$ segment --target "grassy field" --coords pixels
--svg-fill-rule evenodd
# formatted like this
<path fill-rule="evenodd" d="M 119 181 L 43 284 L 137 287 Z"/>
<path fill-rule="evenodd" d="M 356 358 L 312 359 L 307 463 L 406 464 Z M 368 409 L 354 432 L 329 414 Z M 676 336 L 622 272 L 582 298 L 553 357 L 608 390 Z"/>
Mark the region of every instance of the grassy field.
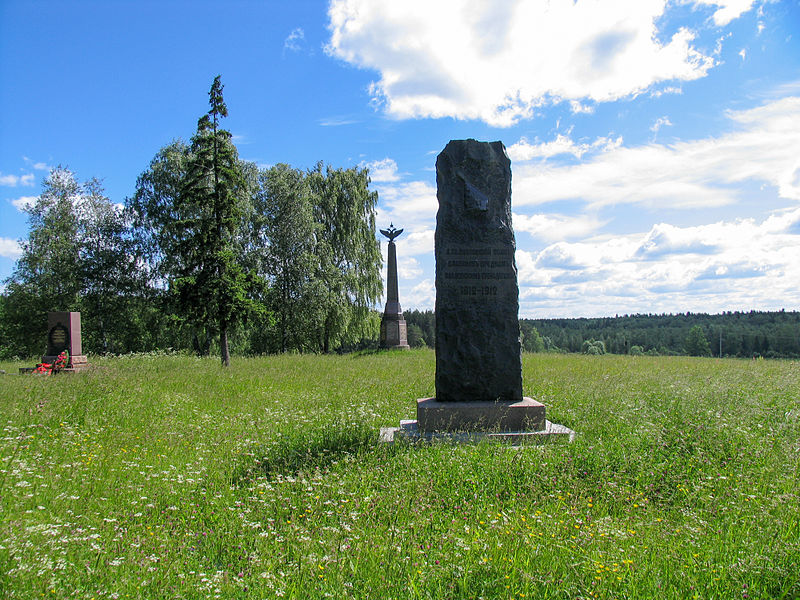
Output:
<path fill-rule="evenodd" d="M 234 360 L 232 368 L 221 370 L 216 359 L 147 356 L 97 359 L 91 373 L 51 377 L 17 376 L 18 363 L 0 363 L 0 424 L 0 597 L 7 598 L 475 598 L 799 598 L 800 590 L 800 363 L 785 361 L 749 361 L 659 357 L 525 355 L 524 392 L 548 405 L 548 418 L 579 431 L 577 441 L 518 450 L 491 443 L 474 445 L 378 446 L 378 429 L 414 415 L 415 398 L 433 395 L 435 361 L 431 350 L 348 356 L 283 356 Z"/>

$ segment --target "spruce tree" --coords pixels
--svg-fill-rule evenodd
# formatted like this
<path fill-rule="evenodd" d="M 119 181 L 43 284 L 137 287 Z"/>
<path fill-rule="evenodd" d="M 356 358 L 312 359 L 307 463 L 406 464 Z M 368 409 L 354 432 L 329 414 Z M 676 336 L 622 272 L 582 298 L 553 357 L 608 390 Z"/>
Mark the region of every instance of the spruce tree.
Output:
<path fill-rule="evenodd" d="M 227 366 L 231 363 L 228 339 L 230 330 L 245 314 L 251 303 L 249 297 L 253 279 L 245 274 L 241 266 L 241 242 L 238 236 L 245 210 L 248 192 L 231 134 L 220 127 L 220 119 L 229 115 L 223 97 L 221 79 L 217 75 L 209 93 L 210 110 L 199 119 L 196 133 L 192 139 L 185 175 L 178 197 L 178 213 L 181 217 L 173 223 L 180 266 L 178 276 L 171 284 L 181 311 L 197 325 L 215 328 L 218 333 L 222 365 Z"/>

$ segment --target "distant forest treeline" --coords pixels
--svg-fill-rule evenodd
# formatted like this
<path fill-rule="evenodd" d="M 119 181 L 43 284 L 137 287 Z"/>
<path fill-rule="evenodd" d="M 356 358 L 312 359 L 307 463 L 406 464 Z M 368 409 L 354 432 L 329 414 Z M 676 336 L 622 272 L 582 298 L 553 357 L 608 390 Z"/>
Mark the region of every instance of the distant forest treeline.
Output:
<path fill-rule="evenodd" d="M 756 311 L 744 312 L 729 312 L 713 315 L 698 313 L 629 315 L 600 318 L 521 319 L 520 324 L 524 350 L 532 351 L 586 352 L 593 342 L 601 342 L 604 352 L 623 354 L 673 355 L 696 353 L 686 346 L 690 331 L 698 326 L 708 344 L 708 354 L 715 356 L 726 356 L 733 357 L 800 358 L 800 311 L 783 311 L 769 312 Z M 410 345 L 435 345 L 435 321 L 433 311 L 408 311 L 405 315 Z"/>

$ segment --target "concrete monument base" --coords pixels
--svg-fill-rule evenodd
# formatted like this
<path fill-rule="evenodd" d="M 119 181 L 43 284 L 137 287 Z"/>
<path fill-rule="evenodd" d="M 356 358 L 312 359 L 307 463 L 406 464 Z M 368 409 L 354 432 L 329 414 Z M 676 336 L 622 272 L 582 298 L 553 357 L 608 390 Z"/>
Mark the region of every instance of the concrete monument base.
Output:
<path fill-rule="evenodd" d="M 390 318 L 385 315 L 382 319 L 380 333 L 380 347 L 388 349 L 409 349 L 410 347 L 407 341 L 407 325 L 401 314 L 399 318 Z"/>
<path fill-rule="evenodd" d="M 418 420 L 400 420 L 400 427 L 384 427 L 380 429 L 379 443 L 392 443 L 396 441 L 419 442 L 433 442 L 438 441 L 460 443 L 476 443 L 486 439 L 508 443 L 513 446 L 541 444 L 553 440 L 563 440 L 569 442 L 574 440 L 576 432 L 564 426 L 545 420 L 542 429 L 537 431 L 470 432 L 421 431 L 418 426 Z"/>
<path fill-rule="evenodd" d="M 456 432 L 469 431 L 492 432 L 523 431 L 537 431 L 543 429 L 545 422 L 545 406 L 529 397 L 525 397 L 518 402 L 508 401 L 441 402 L 433 398 L 418 399 L 417 404 L 417 419 L 419 431 L 427 432 Z"/>

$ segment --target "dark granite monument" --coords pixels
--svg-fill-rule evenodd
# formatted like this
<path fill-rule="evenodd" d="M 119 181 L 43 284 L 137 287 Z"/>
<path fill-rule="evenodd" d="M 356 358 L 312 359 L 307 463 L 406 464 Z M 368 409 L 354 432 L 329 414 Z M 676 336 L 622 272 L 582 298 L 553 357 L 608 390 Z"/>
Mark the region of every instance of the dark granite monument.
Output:
<path fill-rule="evenodd" d="M 470 139 L 450 141 L 436 160 L 438 209 L 435 239 L 436 279 L 436 354 L 435 397 L 417 400 L 417 420 L 400 420 L 400 427 L 381 428 L 380 441 L 393 444 L 395 438 L 411 440 L 451 439 L 465 441 L 487 438 L 514 443 L 537 443 L 551 438 L 574 439 L 575 431 L 545 419 L 545 405 L 523 395 L 521 348 L 518 316 L 519 296 L 515 258 L 515 241 L 511 219 L 511 178 L 510 161 L 501 142 L 486 143 Z"/>
<path fill-rule="evenodd" d="M 40 362 L 44 363 L 53 364 L 61 352 L 65 350 L 69 353 L 69 359 L 66 370 L 80 370 L 88 367 L 88 359 L 82 352 L 80 312 L 49 312 L 48 319 L 47 351 Z"/>
<path fill-rule="evenodd" d="M 523 398 L 520 332 L 518 318 L 518 291 L 514 236 L 511 219 L 511 178 L 510 161 L 501 142 L 479 142 L 475 140 L 450 141 L 436 160 L 438 197 L 439 206 L 435 238 L 436 280 L 436 398 L 418 401 L 418 422 L 421 431 L 460 430 L 514 430 L 541 429 L 545 422 L 545 406 L 529 398 Z"/>
<path fill-rule="evenodd" d="M 380 337 L 380 344 L 382 348 L 396 348 L 405 349 L 409 348 L 407 340 L 407 327 L 399 301 L 395 239 L 402 233 L 403 229 L 395 229 L 392 223 L 388 230 L 380 230 L 389 240 L 388 248 L 387 275 L 387 300 L 381 322 Z"/>

